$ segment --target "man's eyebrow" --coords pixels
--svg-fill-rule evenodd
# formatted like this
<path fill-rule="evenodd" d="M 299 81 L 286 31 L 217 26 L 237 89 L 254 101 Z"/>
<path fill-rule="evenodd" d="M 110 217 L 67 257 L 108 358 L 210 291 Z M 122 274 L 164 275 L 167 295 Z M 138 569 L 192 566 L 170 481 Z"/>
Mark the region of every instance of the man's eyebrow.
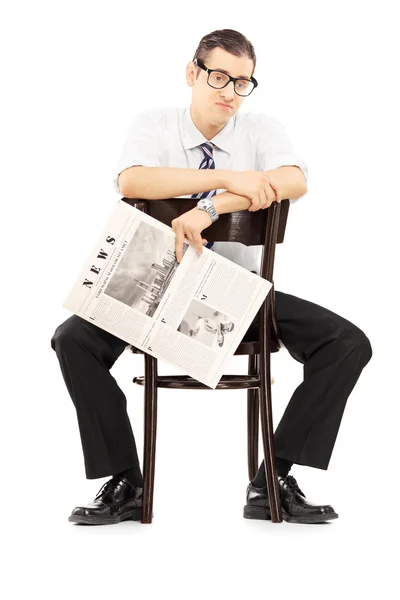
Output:
<path fill-rule="evenodd" d="M 221 72 L 230 76 L 230 73 L 223 69 L 219 68 L 211 69 L 212 70 L 216 70 Z M 245 75 L 239 75 L 238 78 L 245 79 L 249 79 L 251 78 Z"/>

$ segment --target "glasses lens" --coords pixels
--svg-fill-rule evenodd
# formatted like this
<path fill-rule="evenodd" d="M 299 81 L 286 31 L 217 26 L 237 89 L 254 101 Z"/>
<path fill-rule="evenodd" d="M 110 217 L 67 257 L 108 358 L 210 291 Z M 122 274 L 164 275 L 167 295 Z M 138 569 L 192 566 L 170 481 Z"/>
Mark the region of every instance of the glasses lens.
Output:
<path fill-rule="evenodd" d="M 250 94 L 253 91 L 254 87 L 254 83 L 248 80 L 239 80 L 235 82 L 235 90 L 237 94 L 245 96 Z"/>
<path fill-rule="evenodd" d="M 221 72 L 213 71 L 215 72 L 210 73 L 209 77 L 209 81 L 208 81 L 211 86 L 217 88 L 221 88 L 225 86 L 229 79 L 229 77 L 225 74 Z"/>

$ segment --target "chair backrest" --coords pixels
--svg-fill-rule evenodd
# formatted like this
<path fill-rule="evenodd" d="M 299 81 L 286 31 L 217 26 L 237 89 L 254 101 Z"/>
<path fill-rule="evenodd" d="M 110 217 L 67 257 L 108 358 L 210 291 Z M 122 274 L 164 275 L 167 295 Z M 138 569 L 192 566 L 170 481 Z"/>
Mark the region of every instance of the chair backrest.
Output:
<path fill-rule="evenodd" d="M 273 283 L 273 275 L 276 243 L 283 243 L 290 202 L 288 198 L 279 202 L 273 202 L 269 208 L 252 212 L 246 210 L 223 214 L 218 220 L 207 228 L 207 239 L 214 241 L 231 241 L 240 242 L 246 245 L 263 245 L 260 276 Z M 196 199 L 173 198 L 162 200 L 148 200 L 127 198 L 123 197 L 122 200 L 170 227 L 172 220 L 195 207 L 197 203 Z M 266 348 L 266 333 L 269 329 L 272 351 L 279 351 L 281 337 L 276 317 L 274 288 L 273 287 L 259 311 L 260 321 L 260 338 L 262 348 Z M 268 325 L 268 316 L 270 320 Z"/>
<path fill-rule="evenodd" d="M 252 212 L 246 210 L 223 214 L 218 220 L 207 228 L 206 233 L 207 239 L 214 241 L 233 241 L 242 243 L 246 245 L 263 245 L 262 261 L 260 275 L 272 282 L 275 254 L 275 244 L 283 243 L 290 201 L 286 199 L 278 203 L 274 201 L 269 208 Z M 195 207 L 197 203 L 197 199 L 174 198 L 162 200 L 147 200 L 122 197 L 123 201 L 143 211 L 147 214 L 170 227 L 172 220 Z"/>

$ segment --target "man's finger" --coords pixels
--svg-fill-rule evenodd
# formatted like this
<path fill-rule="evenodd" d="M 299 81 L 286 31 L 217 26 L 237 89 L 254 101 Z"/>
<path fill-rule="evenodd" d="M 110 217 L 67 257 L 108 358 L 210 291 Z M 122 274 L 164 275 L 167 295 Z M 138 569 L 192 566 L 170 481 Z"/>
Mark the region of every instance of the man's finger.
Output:
<path fill-rule="evenodd" d="M 251 212 L 254 212 L 255 210 L 255 204 L 257 200 L 258 196 L 258 195 L 251 197 L 251 204 L 248 210 Z"/>
<path fill-rule="evenodd" d="M 275 200 L 275 193 L 271 186 L 270 186 L 268 182 L 264 189 L 264 192 L 267 199 L 267 207 L 268 209 Z"/>
<path fill-rule="evenodd" d="M 181 225 L 182 226 L 177 226 L 176 231 L 176 246 L 175 244 L 176 250 L 176 254 L 177 262 L 180 263 L 182 259 L 183 250 L 184 236 L 183 226 Z"/>
<path fill-rule="evenodd" d="M 268 204 L 268 200 L 265 193 L 265 189 L 261 190 L 259 194 L 260 200 L 260 209 L 262 209 L 266 208 Z"/>
<path fill-rule="evenodd" d="M 278 203 L 279 202 L 282 200 L 282 197 L 278 188 L 274 181 L 269 181 L 269 184 L 273 191 L 275 195 L 275 199 Z"/>
<path fill-rule="evenodd" d="M 199 232 L 188 230 L 187 229 L 186 234 L 189 240 L 195 247 L 197 251 L 201 254 L 202 252 L 202 239 Z"/>
<path fill-rule="evenodd" d="M 260 192 L 258 192 L 255 198 L 254 209 L 254 211 L 258 211 L 259 210 L 261 205 L 261 201 Z"/>
<path fill-rule="evenodd" d="M 263 206 L 265 202 L 265 196 L 264 191 L 265 190 L 261 189 L 258 194 L 258 210 L 260 210 Z"/>
<path fill-rule="evenodd" d="M 200 234 L 200 232 L 193 232 L 193 240 L 197 251 L 200 255 L 203 253 L 202 238 Z"/>
<path fill-rule="evenodd" d="M 276 201 L 276 196 L 275 191 L 269 183 L 269 181 L 265 187 L 265 193 L 268 199 L 268 205 L 269 207 L 272 203 L 272 202 Z"/>
<path fill-rule="evenodd" d="M 187 230 L 184 230 L 184 234 L 186 238 L 187 238 L 189 242 L 193 243 L 193 237 L 191 231 Z"/>

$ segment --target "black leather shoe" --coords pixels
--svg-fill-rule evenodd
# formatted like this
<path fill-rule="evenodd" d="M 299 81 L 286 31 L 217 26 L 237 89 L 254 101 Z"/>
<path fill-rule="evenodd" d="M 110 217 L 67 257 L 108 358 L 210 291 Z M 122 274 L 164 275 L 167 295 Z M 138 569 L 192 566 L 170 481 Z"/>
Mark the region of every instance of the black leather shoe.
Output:
<path fill-rule="evenodd" d="M 93 503 L 75 508 L 69 517 L 69 521 L 77 523 L 101 525 L 102 524 L 115 524 L 128 519 L 137 520 L 141 520 L 142 510 L 142 499 L 143 487 L 135 487 L 124 477 L 118 476 L 114 476 L 102 486 Z"/>
<path fill-rule="evenodd" d="M 326 521 L 332 519 L 338 518 L 338 515 L 330 505 L 317 505 L 312 503 L 307 500 L 304 494 L 300 489 L 295 478 L 288 474 L 286 477 L 278 476 L 283 519 L 290 523 L 317 523 Z M 247 503 L 244 508 L 244 517 L 251 519 L 259 519 L 270 520 L 271 518 L 267 487 L 257 488 L 250 482 L 247 489 Z"/>

